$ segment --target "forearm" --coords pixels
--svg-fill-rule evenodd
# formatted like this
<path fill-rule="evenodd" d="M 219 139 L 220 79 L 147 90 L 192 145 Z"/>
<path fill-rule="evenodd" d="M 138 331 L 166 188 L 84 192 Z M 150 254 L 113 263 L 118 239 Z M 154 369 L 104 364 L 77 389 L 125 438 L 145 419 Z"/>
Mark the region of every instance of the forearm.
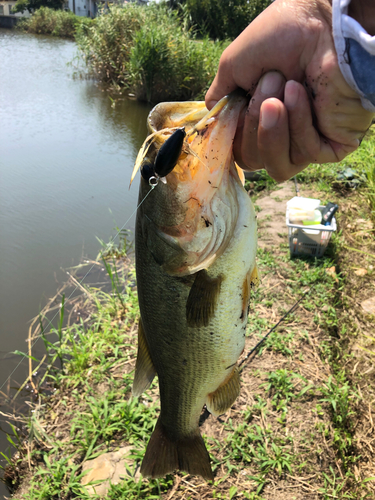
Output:
<path fill-rule="evenodd" d="M 348 15 L 358 21 L 361 25 L 370 35 L 375 36 L 375 0 L 351 0 L 348 9 Z"/>

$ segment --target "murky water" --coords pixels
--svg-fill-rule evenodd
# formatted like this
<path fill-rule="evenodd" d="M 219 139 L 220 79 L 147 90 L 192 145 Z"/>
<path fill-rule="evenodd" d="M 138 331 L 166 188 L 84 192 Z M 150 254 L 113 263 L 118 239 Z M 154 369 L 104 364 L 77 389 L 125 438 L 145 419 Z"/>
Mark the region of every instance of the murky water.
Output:
<path fill-rule="evenodd" d="M 116 223 L 120 228 L 136 208 L 137 185 L 128 190 L 129 181 L 136 154 L 146 134 L 145 125 L 149 107 L 130 100 L 119 101 L 114 108 L 107 94 L 100 90 L 93 82 L 73 78 L 74 68 L 67 65 L 76 56 L 76 47 L 73 42 L 39 36 L 20 34 L 10 30 L 0 30 L 0 122 L 1 126 L 0 155 L 0 390 L 5 391 L 8 386 L 6 380 L 19 361 L 19 357 L 10 354 L 16 350 L 26 351 L 27 324 L 39 311 L 65 277 L 61 269 L 79 263 L 83 253 L 91 257 L 97 256 L 99 245 L 96 236 L 107 241 Z M 16 369 L 10 381 L 23 382 L 28 374 L 26 362 Z M 7 448 L 6 436 L 0 432 L 0 452 Z M 0 483 L 0 498 L 7 493 Z M 43 345 L 38 345 L 35 352 L 43 352 Z M 134 216 L 127 225 L 130 229 L 134 224 Z M 6 420 L 0 414 L 0 426 Z"/>

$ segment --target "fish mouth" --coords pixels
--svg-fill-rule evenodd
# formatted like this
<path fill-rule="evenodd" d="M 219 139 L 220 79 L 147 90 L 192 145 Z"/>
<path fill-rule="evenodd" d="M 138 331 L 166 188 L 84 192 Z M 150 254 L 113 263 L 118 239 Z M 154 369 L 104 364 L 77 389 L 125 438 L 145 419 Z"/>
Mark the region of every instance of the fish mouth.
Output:
<path fill-rule="evenodd" d="M 240 208 L 237 198 L 238 194 L 237 189 L 243 189 L 237 171 L 233 158 L 233 142 L 240 113 L 247 104 L 245 92 L 237 90 L 220 100 L 209 112 L 206 108 L 204 102 L 162 103 L 156 106 L 151 112 L 148 119 L 148 126 L 151 133 L 146 140 L 138 155 L 132 179 L 137 169 L 141 168 L 144 182 L 144 165 L 155 164 L 159 150 L 178 129 L 184 128 L 184 138 L 180 154 L 174 167 L 154 191 L 155 202 L 148 216 L 149 220 L 148 225 L 153 224 L 159 239 L 165 242 L 169 249 L 181 250 L 181 257 L 172 258 L 163 266 L 169 273 L 183 275 L 192 273 L 207 267 L 224 252 L 233 234 Z M 143 197 L 150 188 L 147 180 L 143 184 Z M 143 204 L 140 211 L 148 209 Z"/>
<path fill-rule="evenodd" d="M 197 136 L 210 135 L 211 130 L 221 128 L 220 135 L 227 128 L 226 123 L 232 123 L 230 135 L 225 131 L 226 137 L 233 142 L 235 132 L 239 114 L 238 109 L 247 106 L 248 98 L 245 91 L 241 89 L 237 89 L 223 98 L 208 112 L 204 101 L 178 102 L 167 102 L 156 105 L 150 113 L 147 122 L 150 134 L 144 142 L 138 154 L 131 177 L 130 184 L 131 185 L 137 172 L 145 163 L 145 159 L 155 161 L 156 153 L 160 148 L 171 136 L 177 129 L 183 129 L 186 133 L 182 155 L 190 154 L 200 159 L 202 163 L 207 165 L 208 155 L 202 154 L 193 148 L 192 143 Z M 220 149 L 226 149 L 224 143 Z M 225 126 L 217 127 L 218 123 Z"/>

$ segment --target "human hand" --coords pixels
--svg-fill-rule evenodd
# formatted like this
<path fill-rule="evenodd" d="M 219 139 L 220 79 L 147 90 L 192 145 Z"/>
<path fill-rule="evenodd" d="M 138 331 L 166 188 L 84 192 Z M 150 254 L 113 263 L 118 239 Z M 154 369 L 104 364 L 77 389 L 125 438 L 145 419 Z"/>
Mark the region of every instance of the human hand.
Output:
<path fill-rule="evenodd" d="M 331 8 L 328 0 L 277 0 L 252 22 L 248 27 L 223 53 L 217 75 L 206 96 L 206 103 L 209 110 L 222 97 L 238 87 L 244 88 L 253 96 L 239 124 L 234 144 L 235 157 L 240 166 L 247 170 L 267 169 L 268 173 L 278 181 L 286 180 L 300 171 L 310 163 L 338 162 L 357 148 L 364 134 L 370 125 L 373 115 L 362 107 L 359 96 L 348 86 L 339 69 L 331 31 Z"/>

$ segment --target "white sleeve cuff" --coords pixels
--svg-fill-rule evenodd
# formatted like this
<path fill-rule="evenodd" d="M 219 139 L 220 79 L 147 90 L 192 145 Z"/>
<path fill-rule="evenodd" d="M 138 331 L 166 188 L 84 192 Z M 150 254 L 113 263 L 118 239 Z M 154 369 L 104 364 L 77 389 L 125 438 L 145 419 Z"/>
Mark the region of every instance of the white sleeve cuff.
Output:
<path fill-rule="evenodd" d="M 339 64 L 342 73 L 349 86 L 360 95 L 363 107 L 371 112 L 375 112 L 375 36 L 369 35 L 363 27 L 354 19 L 348 16 L 348 6 L 351 0 L 332 0 L 332 16 L 333 36 Z"/>

